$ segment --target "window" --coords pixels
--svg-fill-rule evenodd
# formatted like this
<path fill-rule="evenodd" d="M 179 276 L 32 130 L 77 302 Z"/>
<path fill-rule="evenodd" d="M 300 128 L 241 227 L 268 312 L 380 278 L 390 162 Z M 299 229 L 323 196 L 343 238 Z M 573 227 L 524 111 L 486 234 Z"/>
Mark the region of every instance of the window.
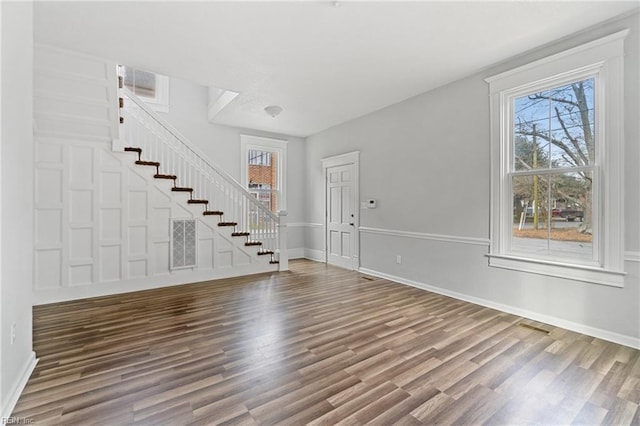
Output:
<path fill-rule="evenodd" d="M 286 210 L 285 180 L 286 176 L 286 153 L 287 141 L 245 135 L 241 135 L 242 169 L 242 182 L 249 191 L 269 209 L 274 213 L 280 210 Z"/>
<path fill-rule="evenodd" d="M 249 165 L 266 166 L 271 166 L 271 159 L 272 153 L 268 151 L 256 150 L 249 150 L 248 157 L 248 161 Z"/>
<path fill-rule="evenodd" d="M 492 192 L 490 265 L 498 267 L 618 286 L 623 284 L 622 181 L 622 59 L 623 39 L 628 32 L 624 31 L 490 78 L 492 134 Z"/>
<path fill-rule="evenodd" d="M 143 100 L 154 110 L 162 112 L 169 112 L 168 95 L 168 77 L 151 72 L 137 69 L 127 66 L 120 66 L 120 74 L 123 78 L 125 87 L 126 87 Z"/>

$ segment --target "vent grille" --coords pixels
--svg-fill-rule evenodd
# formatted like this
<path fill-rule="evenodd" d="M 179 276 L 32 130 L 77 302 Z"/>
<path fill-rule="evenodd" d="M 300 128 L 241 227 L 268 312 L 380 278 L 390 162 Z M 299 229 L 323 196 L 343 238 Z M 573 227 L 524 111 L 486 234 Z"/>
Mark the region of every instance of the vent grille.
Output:
<path fill-rule="evenodd" d="M 172 230 L 171 269 L 177 269 L 195 267 L 197 259 L 196 250 L 197 241 L 196 230 L 196 219 L 172 219 Z"/>

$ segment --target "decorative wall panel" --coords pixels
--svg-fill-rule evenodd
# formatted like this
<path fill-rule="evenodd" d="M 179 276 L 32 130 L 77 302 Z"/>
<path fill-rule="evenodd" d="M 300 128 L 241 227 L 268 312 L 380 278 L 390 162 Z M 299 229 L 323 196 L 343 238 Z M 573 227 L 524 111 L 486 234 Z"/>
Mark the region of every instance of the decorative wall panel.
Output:
<path fill-rule="evenodd" d="M 244 273 L 265 271 L 266 256 L 255 256 L 255 247 L 246 252 L 243 238 L 231 238 L 229 229 L 218 229 L 218 217 L 202 217 L 202 206 L 187 206 L 188 194 L 171 192 L 172 182 L 154 179 L 155 168 L 135 165 L 137 154 L 111 151 L 113 139 L 118 138 L 118 115 L 115 64 L 54 48 L 36 46 L 35 53 L 37 67 L 34 98 L 35 131 L 35 264 L 34 285 L 36 304 L 82 297 L 210 279 L 218 275 L 233 276 L 233 267 L 241 260 Z M 184 228 L 181 265 L 189 267 L 175 272 L 171 270 L 171 218 L 188 219 Z M 136 141 L 121 141 L 128 146 L 135 146 Z"/>

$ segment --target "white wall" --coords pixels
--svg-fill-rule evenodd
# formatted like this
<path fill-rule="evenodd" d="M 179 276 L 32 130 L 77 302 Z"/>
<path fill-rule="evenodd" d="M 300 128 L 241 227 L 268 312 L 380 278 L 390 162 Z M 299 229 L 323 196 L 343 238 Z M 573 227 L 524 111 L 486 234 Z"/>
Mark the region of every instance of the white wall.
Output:
<path fill-rule="evenodd" d="M 240 135 L 242 134 L 287 140 L 287 180 L 286 184 L 287 196 L 288 222 L 294 224 L 288 228 L 288 248 L 291 253 L 299 253 L 304 247 L 303 228 L 299 226 L 304 217 L 304 163 L 305 143 L 302 138 L 253 130 L 237 128 L 210 123 L 207 118 L 208 100 L 208 89 L 203 86 L 171 76 L 169 84 L 169 98 L 170 108 L 168 113 L 158 113 L 163 117 L 203 152 L 215 164 L 223 168 L 237 180 L 240 181 Z"/>
<path fill-rule="evenodd" d="M 323 185 L 320 158 L 360 149 L 360 199 L 374 198 L 378 200 L 378 209 L 361 210 L 361 266 L 365 271 L 455 296 L 634 346 L 640 346 L 640 193 L 638 117 L 640 113 L 638 79 L 639 71 L 638 14 L 599 27 L 517 58 L 480 73 L 307 138 L 306 158 L 308 173 L 306 187 L 307 223 L 323 223 Z M 614 32 L 624 28 L 632 28 L 625 44 L 625 122 L 626 144 L 625 194 L 627 270 L 624 289 L 523 273 L 488 267 L 486 255 L 489 242 L 490 158 L 488 87 L 483 78 Z M 324 250 L 323 228 L 307 227 L 306 250 Z M 396 264 L 396 255 L 402 255 L 402 264 Z"/>
<path fill-rule="evenodd" d="M 230 237 L 232 229 L 217 227 L 217 216 L 202 216 L 202 205 L 187 206 L 188 193 L 171 193 L 172 181 L 153 179 L 155 168 L 133 165 L 138 154 L 112 151 L 112 140 L 119 138 L 116 66 L 114 62 L 38 44 L 35 49 L 34 68 L 35 163 L 34 272 L 35 303 L 39 304 L 218 278 L 277 269 L 267 256 L 256 256 L 257 247 L 244 247 L 244 240 Z M 198 265 L 196 269 L 171 270 L 169 266 L 170 241 L 169 219 L 194 217 L 198 218 Z M 136 141 L 120 141 L 126 146 L 136 146 Z"/>
<path fill-rule="evenodd" d="M 0 302 L 0 418 L 8 417 L 35 364 L 35 358 L 32 349 L 32 313 L 33 203 L 33 144 L 32 115 L 33 71 L 33 40 L 32 3 L 13 3 L 1 2 L 1 57 L 2 63 L 1 88 L 1 176 L 1 219 L 0 226 L 2 230 Z M 15 341 L 11 343 L 11 326 L 15 324 Z"/>

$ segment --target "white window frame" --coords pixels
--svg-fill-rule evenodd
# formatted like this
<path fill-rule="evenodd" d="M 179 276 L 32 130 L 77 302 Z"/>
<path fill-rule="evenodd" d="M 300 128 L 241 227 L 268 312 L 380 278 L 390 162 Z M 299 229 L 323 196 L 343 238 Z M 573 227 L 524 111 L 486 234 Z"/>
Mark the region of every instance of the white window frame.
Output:
<path fill-rule="evenodd" d="M 138 68 L 127 66 L 134 70 L 142 71 L 156 75 L 155 84 L 155 97 L 150 97 L 134 93 L 147 104 L 148 104 L 151 109 L 158 112 L 169 113 L 169 77 L 164 75 L 158 74 L 151 71 L 143 70 Z M 121 67 L 124 69 L 124 65 Z"/>
<path fill-rule="evenodd" d="M 248 159 L 248 151 L 253 150 L 269 151 L 276 154 L 278 167 L 277 174 L 278 187 L 276 189 L 277 211 L 286 211 L 286 180 L 287 158 L 287 147 L 288 141 L 285 140 L 240 134 L 241 144 L 241 184 L 248 189 L 248 168 L 249 164 Z"/>
<path fill-rule="evenodd" d="M 624 39 L 629 31 L 625 30 L 594 41 L 488 78 L 490 93 L 491 139 L 491 235 L 489 265 L 496 267 L 619 287 L 624 285 L 623 184 L 623 57 Z M 587 264 L 567 258 L 554 260 L 510 251 L 513 222 L 512 188 L 510 179 L 512 147 L 512 105 L 515 98 L 543 87 L 557 86 L 593 76 L 596 78 L 596 114 L 595 118 L 597 155 L 593 177 L 594 251 L 597 255 L 598 263 Z"/>

